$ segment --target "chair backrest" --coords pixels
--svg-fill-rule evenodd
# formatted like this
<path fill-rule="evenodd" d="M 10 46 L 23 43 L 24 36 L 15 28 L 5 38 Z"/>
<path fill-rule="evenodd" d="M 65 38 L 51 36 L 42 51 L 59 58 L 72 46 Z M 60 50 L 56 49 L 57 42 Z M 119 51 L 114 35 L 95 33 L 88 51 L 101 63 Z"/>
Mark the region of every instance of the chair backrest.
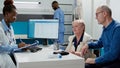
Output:
<path fill-rule="evenodd" d="M 104 49 L 103 46 L 100 50 L 100 56 L 104 54 Z"/>

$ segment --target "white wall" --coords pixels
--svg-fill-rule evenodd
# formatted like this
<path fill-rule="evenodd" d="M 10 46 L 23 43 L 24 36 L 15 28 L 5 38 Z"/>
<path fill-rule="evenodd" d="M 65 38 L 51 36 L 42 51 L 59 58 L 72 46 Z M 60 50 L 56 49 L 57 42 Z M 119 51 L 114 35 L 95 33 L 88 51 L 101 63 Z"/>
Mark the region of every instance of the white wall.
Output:
<path fill-rule="evenodd" d="M 91 2 L 93 1 L 89 0 L 82 0 L 82 4 L 83 14 L 83 18 L 85 21 L 86 28 L 86 32 L 91 35 L 92 35 L 92 29 L 91 31 L 92 26 L 91 28 L 92 24 L 92 6 Z"/>
<path fill-rule="evenodd" d="M 2 13 L 2 11 L 4 0 L 0 0 L 0 13 Z"/>
<path fill-rule="evenodd" d="M 116 21 L 120 21 L 120 6 L 119 8 L 120 4 L 120 0 L 110 0 L 110 7 L 112 10 L 112 15 L 113 19 L 118 20 Z"/>

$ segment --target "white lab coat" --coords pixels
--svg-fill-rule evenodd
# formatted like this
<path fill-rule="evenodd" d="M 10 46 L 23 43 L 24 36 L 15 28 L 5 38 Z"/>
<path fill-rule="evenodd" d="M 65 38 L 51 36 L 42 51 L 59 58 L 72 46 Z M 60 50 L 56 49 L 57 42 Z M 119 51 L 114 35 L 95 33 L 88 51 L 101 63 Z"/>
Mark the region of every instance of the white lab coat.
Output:
<path fill-rule="evenodd" d="M 3 26 L 1 22 L 0 23 L 0 44 L 3 45 L 12 45 L 16 44 L 14 33 L 13 28 L 11 28 L 11 33 L 12 35 L 10 37 L 8 32 L 7 35 L 5 33 L 3 29 L 4 26 Z M 13 38 L 15 40 L 10 43 L 9 40 L 10 40 L 9 37 Z"/>
<path fill-rule="evenodd" d="M 5 53 L 0 53 L 0 68 L 16 68 L 16 67 L 8 53 L 7 52 Z M 15 44 L 15 41 L 11 42 L 11 44 L 10 43 L 7 35 L 5 34 L 2 23 L 0 21 L 0 46 L 9 45 L 10 45 Z M 11 30 L 12 34 L 11 37 L 13 38 L 14 37 L 14 33 L 12 28 Z"/>
<path fill-rule="evenodd" d="M 0 68 L 16 68 L 16 67 L 11 58 L 8 54 L 4 53 L 2 54 L 0 54 Z"/>

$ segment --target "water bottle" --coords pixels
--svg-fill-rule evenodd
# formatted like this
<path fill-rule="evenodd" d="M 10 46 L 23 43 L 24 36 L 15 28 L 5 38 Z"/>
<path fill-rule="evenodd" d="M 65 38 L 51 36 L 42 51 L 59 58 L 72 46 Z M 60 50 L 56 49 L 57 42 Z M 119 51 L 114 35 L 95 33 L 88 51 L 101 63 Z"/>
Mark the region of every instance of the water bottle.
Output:
<path fill-rule="evenodd" d="M 58 43 L 56 41 L 53 46 L 54 50 L 58 50 L 59 48 L 58 47 Z"/>
<path fill-rule="evenodd" d="M 53 50 L 57 50 L 57 48 L 55 44 L 54 43 Z"/>

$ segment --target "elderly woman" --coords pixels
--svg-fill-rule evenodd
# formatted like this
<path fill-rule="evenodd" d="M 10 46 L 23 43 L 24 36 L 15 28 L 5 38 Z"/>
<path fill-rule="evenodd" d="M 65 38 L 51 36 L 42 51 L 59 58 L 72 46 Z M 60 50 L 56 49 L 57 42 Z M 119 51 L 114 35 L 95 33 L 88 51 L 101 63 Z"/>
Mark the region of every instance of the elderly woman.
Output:
<path fill-rule="evenodd" d="M 65 51 L 70 52 L 77 55 L 81 56 L 81 54 L 80 53 L 83 46 L 83 44 L 84 44 L 91 40 L 92 37 L 85 32 L 85 25 L 83 20 L 76 20 L 72 22 L 72 29 L 74 33 L 74 35 L 69 37 L 68 41 L 69 39 L 69 43 Z M 90 49 L 87 54 L 83 56 L 85 59 L 89 57 L 95 57 L 94 53 L 93 55 L 91 50 Z"/>

